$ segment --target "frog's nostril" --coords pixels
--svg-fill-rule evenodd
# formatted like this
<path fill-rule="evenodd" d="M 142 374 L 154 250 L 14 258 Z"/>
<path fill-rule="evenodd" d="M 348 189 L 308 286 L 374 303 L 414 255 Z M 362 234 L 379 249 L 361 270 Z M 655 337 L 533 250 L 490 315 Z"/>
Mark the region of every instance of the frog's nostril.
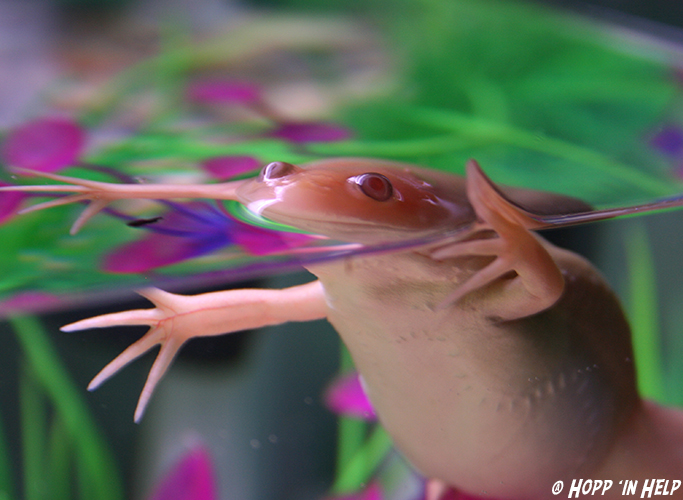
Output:
<path fill-rule="evenodd" d="M 261 171 L 260 176 L 262 180 L 272 180 L 282 178 L 292 174 L 300 170 L 300 168 L 292 164 L 284 162 L 272 162 L 265 166 Z"/>

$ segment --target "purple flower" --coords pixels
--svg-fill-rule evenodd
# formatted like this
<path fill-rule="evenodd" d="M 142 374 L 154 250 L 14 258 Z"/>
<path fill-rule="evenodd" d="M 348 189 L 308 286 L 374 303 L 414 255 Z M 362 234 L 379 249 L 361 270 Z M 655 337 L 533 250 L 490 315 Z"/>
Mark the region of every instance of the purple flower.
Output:
<path fill-rule="evenodd" d="M 186 91 L 186 95 L 189 101 L 202 104 L 230 103 L 247 104 L 252 104 L 261 101 L 261 91 L 259 87 L 253 83 L 245 81 L 233 80 L 207 80 L 203 81 L 196 81 L 189 84 Z"/>
<path fill-rule="evenodd" d="M 138 227 L 150 232 L 141 239 L 122 245 L 105 256 L 103 264 L 104 270 L 115 273 L 142 273 L 211 253 L 232 244 L 236 244 L 252 255 L 265 255 L 285 251 L 310 241 L 310 236 L 266 229 L 252 226 L 235 219 L 211 204 L 203 202 L 173 203 L 165 202 L 171 209 L 157 221 L 156 217 Z M 134 218 L 116 214 L 121 217 Z"/>
<path fill-rule="evenodd" d="M 5 140 L 0 153 L 4 162 L 8 165 L 47 172 L 55 172 L 76 162 L 81 154 L 85 141 L 85 134 L 82 128 L 75 122 L 69 119 L 61 118 L 44 118 L 29 122 L 11 131 Z"/>
<path fill-rule="evenodd" d="M 226 180 L 257 169 L 261 166 L 262 162 L 254 157 L 233 155 L 234 156 L 220 156 L 207 159 L 201 163 L 201 167 L 215 179 L 220 180 Z"/>
<path fill-rule="evenodd" d="M 351 132 L 347 129 L 339 125 L 325 122 L 283 122 L 274 130 L 269 133 L 270 136 L 284 140 L 295 144 L 314 142 L 331 142 L 344 140 L 351 137 Z"/>
<path fill-rule="evenodd" d="M 173 467 L 161 481 L 149 500 L 218 500 L 217 490 L 210 453 L 202 446 L 196 446 L 185 454 Z"/>
<path fill-rule="evenodd" d="M 650 144 L 661 153 L 672 158 L 679 158 L 683 153 L 683 130 L 680 125 L 672 124 L 668 124 L 661 127 L 653 136 L 650 140 Z"/>
<path fill-rule="evenodd" d="M 343 375 L 334 380 L 325 393 L 325 402 L 327 407 L 335 413 L 355 418 L 367 420 L 376 420 L 376 415 L 374 409 L 363 388 L 361 383 L 359 374 L 356 371 Z"/>
<path fill-rule="evenodd" d="M 106 271 L 117 273 L 142 273 L 210 253 L 232 243 L 231 230 L 232 222 L 220 211 L 210 204 L 201 202 L 190 202 L 185 204 L 167 203 L 172 209 L 157 222 L 142 226 L 150 232 L 146 237 L 123 245 L 105 256 L 103 267 Z"/>

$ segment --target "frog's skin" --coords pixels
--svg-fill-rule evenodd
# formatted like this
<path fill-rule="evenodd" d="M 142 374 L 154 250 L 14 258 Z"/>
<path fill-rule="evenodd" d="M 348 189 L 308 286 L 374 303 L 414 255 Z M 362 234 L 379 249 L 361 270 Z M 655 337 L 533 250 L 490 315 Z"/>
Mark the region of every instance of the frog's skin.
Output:
<path fill-rule="evenodd" d="M 90 318 L 64 327 L 65 331 L 117 325 L 150 325 L 150 331 L 113 361 L 90 384 L 93 389 L 127 363 L 159 343 L 162 347 L 144 388 L 135 416 L 139 421 L 153 389 L 184 342 L 192 337 L 221 334 L 286 322 L 328 318 L 349 349 L 380 419 L 404 455 L 431 481 L 430 498 L 437 499 L 451 487 L 482 496 L 527 500 L 553 498 L 551 486 L 563 479 L 567 496 L 572 479 L 611 479 L 614 485 L 602 498 L 621 498 L 621 480 L 683 479 L 683 413 L 641 400 L 637 393 L 629 327 L 618 302 L 597 271 L 582 257 L 553 246 L 529 230 L 537 226 L 528 214 L 571 213 L 589 209 L 581 202 L 552 194 L 496 188 L 473 161 L 468 164 L 466 179 L 383 161 L 363 159 L 339 159 L 316 162 L 303 168 L 280 162 L 265 166 L 259 178 L 209 186 L 134 186 L 101 183 L 48 175 L 71 184 L 59 188 L 76 194 L 39 207 L 91 199 L 76 228 L 112 200 L 123 198 L 153 198 L 196 197 L 236 199 L 270 219 L 337 239 L 367 244 L 407 239 L 466 227 L 458 236 L 404 251 L 357 256 L 308 267 L 319 280 L 285 290 L 233 290 L 186 297 L 151 288 L 140 292 L 157 307 Z M 21 189 L 55 191 L 55 185 Z"/>

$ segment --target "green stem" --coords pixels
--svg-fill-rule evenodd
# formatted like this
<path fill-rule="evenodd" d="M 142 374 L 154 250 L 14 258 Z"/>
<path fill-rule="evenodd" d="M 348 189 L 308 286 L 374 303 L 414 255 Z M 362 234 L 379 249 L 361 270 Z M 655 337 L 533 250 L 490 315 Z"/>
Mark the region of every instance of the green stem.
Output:
<path fill-rule="evenodd" d="M 383 428 L 380 425 L 376 426 L 371 435 L 366 441 L 361 448 L 359 448 L 343 469 L 337 476 L 332 488 L 332 493 L 336 495 L 341 495 L 351 493 L 359 490 L 362 486 L 366 484 L 379 466 L 385 459 L 393 446 L 392 440 Z"/>
<path fill-rule="evenodd" d="M 451 111 L 422 108 L 412 108 L 407 118 L 412 121 L 451 130 L 467 137 L 510 145 L 542 153 L 568 161 L 582 164 L 625 180 L 642 189 L 646 189 L 656 196 L 663 196 L 671 193 L 676 188 L 669 182 L 659 180 L 630 166 L 611 159 L 595 150 L 565 141 L 503 123 L 491 121 Z"/>
<path fill-rule="evenodd" d="M 368 429 L 365 421 L 341 416 L 338 420 L 338 436 L 337 443 L 336 472 L 335 477 L 339 477 L 344 474 L 345 469 L 353 457 L 362 446 Z M 344 374 L 354 369 L 354 364 L 348 351 L 344 345 L 340 341 L 340 368 L 339 373 Z"/>
<path fill-rule="evenodd" d="M 22 447 L 24 490 L 24 499 L 29 500 L 41 500 L 46 498 L 46 489 L 44 459 L 44 452 L 46 448 L 46 407 L 44 403 L 44 396 L 38 385 L 34 375 L 29 368 L 24 368 L 21 373 L 19 393 L 20 399 L 20 415 L 22 434 Z"/>
<path fill-rule="evenodd" d="M 49 446 L 47 464 L 47 476 L 50 487 L 50 498 L 53 500 L 68 500 L 72 498 L 71 493 L 71 478 L 72 462 L 71 449 L 68 431 L 61 417 L 57 414 L 51 423 L 49 435 Z"/>
<path fill-rule="evenodd" d="M 60 362 L 51 344 L 38 319 L 30 316 L 16 316 L 9 319 L 24 352 L 31 365 L 32 371 L 62 419 L 73 444 L 79 469 L 87 473 L 93 494 L 88 500 L 123 500 L 122 482 L 114 460 L 99 433 L 79 392 L 73 385 L 65 369 Z"/>
<path fill-rule="evenodd" d="M 449 134 L 426 138 L 395 141 L 351 141 L 311 144 L 307 146 L 308 150 L 316 154 L 331 156 L 363 156 L 397 158 L 404 157 L 408 158 L 425 155 L 435 155 L 457 151 L 475 147 L 479 144 L 469 138 Z"/>
<path fill-rule="evenodd" d="M 2 421 L 0 418 L 0 500 L 12 500 L 15 496 L 13 467 L 12 467 L 10 459 L 9 450 L 6 440 L 6 435 Z"/>
<path fill-rule="evenodd" d="M 662 368 L 662 356 L 658 315 L 658 306 L 654 260 L 651 252 L 645 227 L 641 221 L 635 221 L 629 228 L 625 240 L 627 267 L 629 276 L 631 324 L 636 367 L 638 375 L 638 382 L 640 393 L 645 397 L 657 400 L 661 402 L 664 398 L 664 376 Z"/>

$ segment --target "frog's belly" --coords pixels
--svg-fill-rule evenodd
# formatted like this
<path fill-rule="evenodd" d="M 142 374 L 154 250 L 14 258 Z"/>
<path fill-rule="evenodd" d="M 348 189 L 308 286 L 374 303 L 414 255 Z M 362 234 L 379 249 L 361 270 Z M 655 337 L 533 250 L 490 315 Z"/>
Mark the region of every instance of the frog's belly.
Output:
<path fill-rule="evenodd" d="M 443 312 L 404 309 L 394 312 L 391 321 L 376 323 L 377 307 L 359 308 L 356 300 L 347 310 L 341 300 L 336 302 L 329 318 L 348 347 L 365 381 L 370 398 L 382 422 L 399 448 L 421 473 L 474 493 L 511 498 L 539 498 L 540 492 L 549 492 L 553 482 L 585 469 L 587 460 L 602 456 L 612 417 L 611 406 L 598 374 L 586 368 L 585 362 L 563 359 L 564 354 L 548 352 L 541 356 L 525 341 L 458 308 Z"/>

